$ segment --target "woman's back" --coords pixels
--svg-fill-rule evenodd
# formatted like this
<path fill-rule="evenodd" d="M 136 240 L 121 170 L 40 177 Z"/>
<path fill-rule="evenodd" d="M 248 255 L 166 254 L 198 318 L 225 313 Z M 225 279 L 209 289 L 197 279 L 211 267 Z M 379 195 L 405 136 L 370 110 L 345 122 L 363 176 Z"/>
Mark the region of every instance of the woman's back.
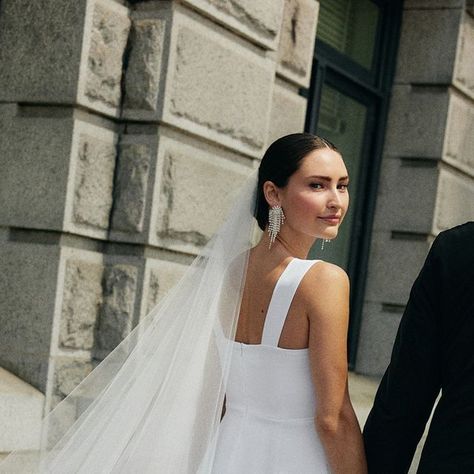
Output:
<path fill-rule="evenodd" d="M 287 339 L 294 342 L 303 334 L 305 314 L 298 315 L 299 304 L 293 304 L 295 294 L 303 277 L 316 261 L 294 258 L 287 262 L 270 292 L 269 301 L 264 308 L 258 304 L 251 308 L 251 298 L 241 314 L 244 319 L 239 319 L 239 332 L 247 337 L 246 343 L 238 341 L 234 342 L 233 355 L 226 393 L 226 411 L 220 430 L 216 457 L 213 473 L 284 473 L 297 472 L 302 474 L 329 472 L 323 449 L 314 427 L 314 420 L 316 404 L 307 347 L 296 349 L 277 347 L 285 325 L 289 329 Z M 255 297 L 263 302 L 268 292 L 268 282 L 262 281 L 262 292 Z M 250 279 L 246 285 L 248 291 L 252 289 L 252 280 L 258 272 L 252 273 L 252 268 L 249 264 Z M 290 306 L 293 313 L 294 323 L 287 325 Z M 261 316 L 255 321 L 250 320 L 251 316 Z M 270 284 L 273 275 L 268 276 Z"/>
<path fill-rule="evenodd" d="M 266 317 L 270 303 L 278 281 L 294 257 L 283 258 L 280 263 L 276 264 L 271 260 L 259 258 L 259 255 L 255 255 L 250 252 L 247 273 L 242 299 L 235 340 L 248 344 L 260 344 L 263 332 Z M 287 349 L 302 349 L 308 347 L 309 323 L 303 285 L 299 284 L 296 289 L 287 313 L 278 346 Z"/>

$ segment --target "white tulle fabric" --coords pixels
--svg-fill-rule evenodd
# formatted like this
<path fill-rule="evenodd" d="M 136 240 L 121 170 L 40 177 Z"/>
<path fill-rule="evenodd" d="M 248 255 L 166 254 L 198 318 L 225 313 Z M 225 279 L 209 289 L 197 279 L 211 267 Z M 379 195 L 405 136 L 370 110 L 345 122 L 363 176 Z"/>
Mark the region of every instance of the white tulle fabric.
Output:
<path fill-rule="evenodd" d="M 233 200 L 233 206 L 227 219 L 186 272 L 183 278 L 118 347 L 91 372 L 89 376 L 43 420 L 42 447 L 36 452 L 14 452 L 0 464 L 0 473 L 29 473 L 80 474 L 130 473 L 203 474 L 211 472 L 228 373 L 233 351 L 233 344 L 249 250 L 256 232 L 256 222 L 253 217 L 256 195 L 257 173 L 255 170 Z"/>

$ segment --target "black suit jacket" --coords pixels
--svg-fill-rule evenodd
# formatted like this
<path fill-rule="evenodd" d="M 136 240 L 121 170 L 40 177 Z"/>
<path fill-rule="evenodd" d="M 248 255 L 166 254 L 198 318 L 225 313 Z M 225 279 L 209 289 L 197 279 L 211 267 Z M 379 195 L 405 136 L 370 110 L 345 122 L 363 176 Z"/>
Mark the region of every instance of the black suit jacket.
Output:
<path fill-rule="evenodd" d="M 469 222 L 439 234 L 433 243 L 424 265 L 411 290 L 410 297 L 399 326 L 390 362 L 379 387 L 363 433 L 370 474 L 406 473 L 440 389 L 442 395 L 434 413 L 417 473 L 474 474 L 474 222 Z"/>

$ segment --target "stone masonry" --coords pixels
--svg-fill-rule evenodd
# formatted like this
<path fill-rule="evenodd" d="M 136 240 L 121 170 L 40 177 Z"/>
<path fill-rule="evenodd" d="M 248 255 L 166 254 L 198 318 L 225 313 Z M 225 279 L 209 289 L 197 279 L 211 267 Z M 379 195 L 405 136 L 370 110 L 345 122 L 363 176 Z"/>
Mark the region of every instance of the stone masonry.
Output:
<path fill-rule="evenodd" d="M 471 3 L 458 0 L 442 0 L 431 2 L 420 0 L 406 0 L 404 7 L 395 81 L 392 93 L 373 232 L 363 315 L 356 369 L 363 374 L 380 376 L 387 366 L 399 321 L 409 295 L 409 291 L 423 263 L 433 238 L 441 231 L 473 219 L 474 211 L 474 18 Z"/>
<path fill-rule="evenodd" d="M 46 411 L 69 393 L 132 329 L 168 291 L 220 223 L 230 203 L 224 199 L 255 168 L 270 140 L 284 134 L 303 130 L 307 102 L 298 92 L 299 87 L 309 87 L 318 5 L 316 0 L 184 0 L 180 1 L 72 0 L 57 1 L 1 0 L 0 5 L 0 261 L 0 364 L 46 394 Z M 452 143 L 452 159 L 457 160 L 463 149 Z M 462 112 L 462 100 L 451 107 Z"/>

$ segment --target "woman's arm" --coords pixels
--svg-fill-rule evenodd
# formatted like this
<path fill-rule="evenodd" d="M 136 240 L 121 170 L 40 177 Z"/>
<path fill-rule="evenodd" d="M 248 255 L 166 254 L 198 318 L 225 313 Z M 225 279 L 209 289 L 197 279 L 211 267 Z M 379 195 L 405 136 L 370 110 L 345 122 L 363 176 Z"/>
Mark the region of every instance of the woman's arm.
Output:
<path fill-rule="evenodd" d="M 309 337 L 309 348 L 311 367 L 317 402 L 315 426 L 325 450 L 331 470 L 334 474 L 344 473 L 363 474 L 367 473 L 367 468 L 361 431 L 349 397 L 348 386 L 347 339 L 349 316 L 349 282 L 346 272 L 335 265 L 325 262 L 320 262 L 310 269 L 305 284 L 305 295 L 310 326 Z"/>

